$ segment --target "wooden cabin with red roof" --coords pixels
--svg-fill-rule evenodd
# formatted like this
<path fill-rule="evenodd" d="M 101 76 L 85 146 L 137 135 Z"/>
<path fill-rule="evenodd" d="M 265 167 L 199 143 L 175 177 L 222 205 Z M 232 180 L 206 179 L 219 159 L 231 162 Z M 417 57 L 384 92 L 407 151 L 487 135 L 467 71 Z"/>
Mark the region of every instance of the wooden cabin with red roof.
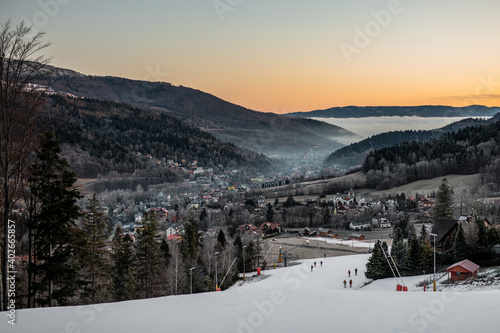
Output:
<path fill-rule="evenodd" d="M 477 278 L 477 273 L 480 266 L 466 259 L 456 263 L 445 269 L 449 272 L 448 277 L 451 281 L 455 282 L 472 278 L 474 279 Z"/>

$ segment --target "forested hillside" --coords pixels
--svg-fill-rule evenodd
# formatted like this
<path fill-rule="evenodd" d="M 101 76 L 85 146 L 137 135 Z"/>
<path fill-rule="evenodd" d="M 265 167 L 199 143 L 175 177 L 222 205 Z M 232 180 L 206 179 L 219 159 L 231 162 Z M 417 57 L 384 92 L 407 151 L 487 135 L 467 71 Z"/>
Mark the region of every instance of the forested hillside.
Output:
<path fill-rule="evenodd" d="M 265 167 L 270 165 L 271 161 L 261 154 L 239 148 L 232 144 L 220 141 L 210 134 L 188 125 L 175 118 L 162 113 L 141 109 L 125 104 L 88 99 L 78 99 L 53 95 L 47 100 L 47 115 L 58 123 L 56 136 L 61 140 L 64 154 L 79 177 L 93 177 L 113 171 L 120 173 L 131 173 L 137 170 L 149 170 L 171 181 L 179 178 L 165 167 L 156 167 L 152 160 L 171 159 L 178 161 L 184 160 L 189 161 L 197 159 L 200 166 L 215 166 L 222 165 L 226 167 L 244 166 L 249 167 Z M 145 157 L 149 154 L 153 159 Z"/>
<path fill-rule="evenodd" d="M 176 86 L 169 83 L 141 81 L 115 77 L 88 76 L 69 70 L 53 67 L 49 67 L 47 72 L 39 77 L 38 83 L 49 86 L 55 92 L 59 94 L 117 102 L 123 102 L 137 107 L 156 110 L 180 119 L 186 123 L 209 132 L 219 139 L 233 143 L 241 147 L 266 154 L 302 154 L 313 149 L 320 151 L 325 154 L 343 146 L 335 139 L 354 136 L 354 134 L 340 127 L 322 122 L 272 113 L 259 112 L 228 102 L 202 91 L 182 86 Z"/>
<path fill-rule="evenodd" d="M 439 139 L 432 139 L 426 142 L 404 142 L 395 146 L 377 149 L 369 153 L 363 164 L 363 170 L 367 175 L 367 183 L 369 187 L 380 189 L 386 189 L 422 179 L 432 178 L 449 174 L 471 174 L 481 172 L 487 172 L 493 175 L 500 174 L 500 169 L 494 166 L 499 166 L 500 152 L 500 121 L 487 125 L 465 128 L 455 132 L 447 132 Z"/>
<path fill-rule="evenodd" d="M 366 157 L 370 151 L 403 143 L 404 142 L 424 142 L 434 138 L 436 139 L 440 137 L 445 133 L 455 131 L 468 126 L 477 126 L 490 123 L 500 119 L 500 114 L 488 120 L 472 118 L 468 118 L 451 124 L 439 129 L 431 130 L 418 130 L 394 131 L 378 134 L 368 138 L 341 148 L 329 155 L 325 162 L 326 165 L 337 164 L 347 167 L 363 164 Z"/>

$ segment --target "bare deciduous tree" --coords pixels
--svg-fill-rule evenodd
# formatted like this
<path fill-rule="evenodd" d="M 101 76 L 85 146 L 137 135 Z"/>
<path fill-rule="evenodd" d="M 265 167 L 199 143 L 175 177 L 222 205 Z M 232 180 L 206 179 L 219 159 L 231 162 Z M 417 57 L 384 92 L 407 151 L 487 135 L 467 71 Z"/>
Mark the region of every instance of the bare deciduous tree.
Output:
<path fill-rule="evenodd" d="M 3 229 L 1 240 L 3 250 L 0 256 L 2 260 L 2 281 L 0 288 L 1 310 L 5 310 L 8 302 L 7 292 L 8 252 L 8 222 L 12 212 L 13 205 L 17 201 L 23 177 L 27 169 L 26 160 L 35 149 L 40 119 L 40 110 L 44 100 L 39 87 L 32 84 L 33 78 L 42 72 L 49 59 L 35 55 L 50 44 L 42 42 L 44 33 L 32 34 L 32 28 L 22 23 L 13 28 L 10 21 L 0 25 L 0 176 L 0 191 L 2 200 L 0 205 L 1 225 Z"/>
<path fill-rule="evenodd" d="M 181 292 L 182 293 L 187 283 L 187 279 L 184 268 L 184 262 L 176 242 L 172 242 L 169 246 L 171 257 L 169 266 L 167 270 L 167 282 L 168 294 L 177 295 Z"/>

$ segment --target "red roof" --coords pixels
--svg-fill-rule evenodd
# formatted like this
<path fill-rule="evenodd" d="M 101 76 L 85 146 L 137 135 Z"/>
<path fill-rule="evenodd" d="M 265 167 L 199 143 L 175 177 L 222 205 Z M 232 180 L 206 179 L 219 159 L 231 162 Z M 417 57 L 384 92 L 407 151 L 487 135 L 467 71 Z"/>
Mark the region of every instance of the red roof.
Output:
<path fill-rule="evenodd" d="M 170 241 L 176 241 L 183 238 L 182 237 L 182 236 L 174 234 L 172 234 L 168 236 L 167 240 Z"/>
<path fill-rule="evenodd" d="M 260 229 L 263 230 L 266 228 L 270 229 L 274 229 L 279 227 L 280 225 L 278 223 L 270 222 L 266 222 L 262 224 L 261 223 Z"/>
<path fill-rule="evenodd" d="M 466 259 L 465 260 L 458 262 L 454 264 L 447 268 L 446 267 L 446 271 L 454 271 L 458 268 L 460 267 L 472 273 L 476 271 L 480 268 L 480 266 Z"/>

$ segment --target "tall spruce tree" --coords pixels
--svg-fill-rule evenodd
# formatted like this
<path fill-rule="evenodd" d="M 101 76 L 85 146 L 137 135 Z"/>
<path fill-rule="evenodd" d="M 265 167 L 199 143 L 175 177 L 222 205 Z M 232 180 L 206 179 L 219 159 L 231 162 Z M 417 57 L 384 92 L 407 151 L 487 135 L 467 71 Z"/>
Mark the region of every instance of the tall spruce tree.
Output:
<path fill-rule="evenodd" d="M 32 167 L 31 178 L 30 182 L 31 186 L 30 190 L 32 194 L 40 203 L 40 210 L 34 217 L 32 226 L 34 238 L 34 260 L 30 268 L 34 276 L 33 290 L 36 295 L 35 302 L 41 306 L 63 305 L 68 304 L 68 299 L 76 294 L 79 268 L 77 261 L 74 255 L 77 231 L 75 220 L 79 217 L 79 208 L 76 203 L 81 194 L 75 188 L 76 178 L 74 173 L 70 171 L 68 162 L 59 156 L 60 150 L 59 143 L 52 132 L 46 132 L 41 139 L 41 147 L 36 154 L 36 161 Z"/>
<path fill-rule="evenodd" d="M 453 242 L 454 258 L 455 261 L 460 261 L 466 259 L 468 248 L 465 238 L 464 231 L 461 224 L 459 222 L 457 230 L 454 236 Z"/>
<path fill-rule="evenodd" d="M 149 298 L 161 295 L 163 291 L 161 277 L 165 272 L 160 243 L 157 239 L 157 235 L 159 231 L 159 226 L 155 212 L 146 212 L 143 214 L 142 227 L 143 227 L 141 232 L 137 237 L 136 253 L 137 265 L 137 275 L 140 288 L 139 291 L 143 298 Z"/>
<path fill-rule="evenodd" d="M 198 230 L 198 223 L 194 220 L 190 220 L 185 227 L 185 233 L 180 247 L 180 251 L 184 259 L 191 261 L 190 264 L 194 263 L 198 259 L 199 249 L 201 244 L 200 241 L 200 236 Z"/>
<path fill-rule="evenodd" d="M 405 269 L 408 270 L 417 270 L 421 268 L 421 261 L 420 244 L 416 235 L 415 232 L 412 232 L 408 240 L 408 247 L 407 254 L 405 262 Z"/>
<path fill-rule="evenodd" d="M 266 214 L 266 218 L 267 222 L 274 222 L 274 211 L 272 206 L 270 203 L 266 206 L 268 207 Z"/>
<path fill-rule="evenodd" d="M 97 194 L 93 194 L 93 196 L 88 200 L 81 224 L 82 233 L 82 239 L 80 243 L 81 270 L 83 286 L 82 299 L 85 303 L 93 304 L 99 302 L 103 302 L 109 299 L 110 272 L 111 268 L 110 263 L 109 252 L 107 248 L 107 217 L 100 204 Z"/>
<path fill-rule="evenodd" d="M 227 242 L 226 239 L 225 235 L 222 229 L 219 232 L 218 236 L 217 240 L 218 238 L 218 244 L 219 242 L 220 246 L 225 247 Z"/>
<path fill-rule="evenodd" d="M 380 241 L 377 241 L 374 246 L 371 257 L 369 259 L 366 265 L 367 269 L 365 273 L 366 277 L 374 280 L 386 277 L 386 267 L 385 263 L 386 261 L 382 253 L 381 249 L 381 245 Z"/>
<path fill-rule="evenodd" d="M 394 230 L 393 241 L 391 249 L 391 255 L 395 261 L 397 266 L 400 270 L 404 269 L 405 265 L 406 251 L 407 250 L 406 245 L 403 238 L 402 232 L 400 228 L 395 228 Z"/>
<path fill-rule="evenodd" d="M 136 298 L 137 289 L 136 266 L 134 250 L 134 241 L 128 234 L 124 234 L 121 226 L 118 226 L 113 236 L 111 257 L 113 265 L 112 270 L 113 291 L 114 301 L 123 301 Z"/>
<path fill-rule="evenodd" d="M 436 197 L 436 201 L 434 209 L 434 218 L 453 219 L 453 209 L 452 207 L 453 203 L 453 199 L 451 189 L 448 184 L 447 178 L 444 178 L 438 190 Z"/>

